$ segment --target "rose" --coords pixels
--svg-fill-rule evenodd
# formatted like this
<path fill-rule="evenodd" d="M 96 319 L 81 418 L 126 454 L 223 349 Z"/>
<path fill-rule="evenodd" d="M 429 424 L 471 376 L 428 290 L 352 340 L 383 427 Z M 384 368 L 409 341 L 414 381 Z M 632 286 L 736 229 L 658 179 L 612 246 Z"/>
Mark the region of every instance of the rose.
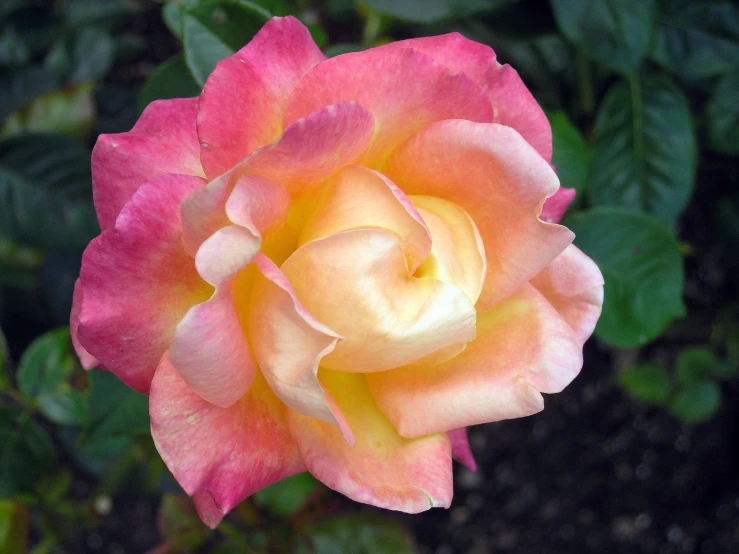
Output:
<path fill-rule="evenodd" d="M 561 189 L 551 165 L 551 130 L 543 113 L 514 70 L 498 63 L 492 50 L 455 34 L 400 42 L 326 60 L 297 19 L 272 19 L 243 50 L 219 63 L 199 98 L 153 102 L 130 132 L 99 137 L 92 159 L 94 199 L 102 232 L 86 249 L 70 322 L 76 348 L 85 367 L 105 367 L 134 389 L 150 394 L 151 432 L 160 454 L 208 524 L 214 527 L 233 506 L 264 486 L 306 469 L 328 486 L 356 500 L 409 513 L 450 504 L 452 493 L 451 455 L 474 468 L 465 426 L 532 414 L 543 408 L 542 393 L 559 392 L 581 369 L 583 343 L 592 332 L 602 304 L 603 279 L 595 264 L 571 244 L 573 233 L 557 224 L 575 191 Z"/>

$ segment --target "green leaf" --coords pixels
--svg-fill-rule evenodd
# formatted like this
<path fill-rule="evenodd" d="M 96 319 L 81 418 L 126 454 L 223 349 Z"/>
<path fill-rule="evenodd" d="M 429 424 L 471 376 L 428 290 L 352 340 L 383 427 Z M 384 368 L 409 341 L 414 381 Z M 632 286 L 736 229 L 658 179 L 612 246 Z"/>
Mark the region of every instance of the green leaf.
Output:
<path fill-rule="evenodd" d="M 165 4 L 162 9 L 162 18 L 165 25 L 172 34 L 181 40 L 183 37 L 183 20 L 186 10 L 195 7 L 200 0 L 173 0 Z"/>
<path fill-rule="evenodd" d="M 324 50 L 324 54 L 328 57 L 333 57 L 348 53 L 364 51 L 366 47 L 360 44 L 356 43 L 338 43 L 332 45 Z"/>
<path fill-rule="evenodd" d="M 715 88 L 706 108 L 707 132 L 708 146 L 718 152 L 730 155 L 739 155 L 739 103 L 736 96 L 739 89 L 739 69 L 722 78 Z"/>
<path fill-rule="evenodd" d="M 254 496 L 255 503 L 259 506 L 264 508 L 274 515 L 280 517 L 291 516 L 301 508 L 316 489 L 318 482 L 309 473 L 305 472 L 282 480 L 258 491 Z"/>
<path fill-rule="evenodd" d="M 736 69 L 739 65 L 739 9 L 735 3 L 730 1 L 662 0 L 662 12 L 659 17 L 660 22 L 650 56 L 655 61 L 671 71 L 688 78 L 703 78 L 722 74 Z"/>
<path fill-rule="evenodd" d="M 129 20 L 137 12 L 141 11 L 143 4 L 126 0 L 66 0 L 65 5 L 64 16 L 67 23 L 72 26 L 79 27 L 86 27 L 92 25 L 102 26 L 107 28 Z"/>
<path fill-rule="evenodd" d="M 17 378 L 20 393 L 31 401 L 43 393 L 55 392 L 71 376 L 76 366 L 76 361 L 70 353 L 71 345 L 69 329 L 65 327 L 46 333 L 32 342 L 23 354 L 19 363 Z"/>
<path fill-rule="evenodd" d="M 647 53 L 655 29 L 657 6 L 656 0 L 552 0 L 552 6 L 557 24 L 564 35 L 571 41 L 582 49 L 583 53 L 616 72 L 629 73 L 637 68 Z"/>
<path fill-rule="evenodd" d="M 175 547 L 170 552 L 196 552 L 204 541 L 209 530 L 202 522 L 198 516 L 191 499 L 187 497 L 165 492 L 160 503 L 157 516 L 157 526 L 161 535 Z"/>
<path fill-rule="evenodd" d="M 588 192 L 593 205 L 616 206 L 649 213 L 670 224 L 676 221 L 686 206 L 692 191 L 696 162 L 696 145 L 688 103 L 681 91 L 664 76 L 649 76 L 643 82 L 637 77 L 633 78 L 630 86 L 622 82 L 616 83 L 608 92 L 600 107 L 596 120 Z"/>
<path fill-rule="evenodd" d="M 40 96 L 24 107 L 10 114 L 0 132 L 0 136 L 7 137 L 15 134 L 44 132 L 66 134 L 84 140 L 89 136 L 92 127 L 95 109 L 91 83 L 88 82 L 62 90 L 49 92 Z"/>
<path fill-rule="evenodd" d="M 553 149 L 552 163 L 555 168 L 562 186 L 568 188 L 576 188 L 577 194 L 574 203 L 580 202 L 587 180 L 590 154 L 581 134 L 572 124 L 564 112 L 557 112 L 550 115 L 550 122 L 552 127 Z"/>
<path fill-rule="evenodd" d="M 95 96 L 97 107 L 97 115 L 95 132 L 102 133 L 116 133 L 129 131 L 135 124 L 140 114 L 137 108 L 137 90 L 130 86 L 111 84 L 103 84 L 97 86 L 95 90 Z"/>
<path fill-rule="evenodd" d="M 85 425 L 87 419 L 86 404 L 86 400 L 82 391 L 75 390 L 68 385 L 60 387 L 60 390 L 42 394 L 38 396 L 36 402 L 39 409 L 49 420 L 59 425 L 68 425 L 81 426 Z"/>
<path fill-rule="evenodd" d="M 0 503 L 0 552 L 7 554 L 25 554 L 29 531 L 29 513 L 27 507 L 20 503 L 10 500 L 2 500 Z"/>
<path fill-rule="evenodd" d="M 16 31 L 14 27 L 9 26 L 4 28 L 0 37 L 0 65 L 23 65 L 29 62 L 30 57 L 30 53 L 23 41 Z"/>
<path fill-rule="evenodd" d="M 91 183 L 89 161 L 89 152 L 72 138 L 59 135 L 32 134 L 13 137 L 0 142 L 0 234 L 15 242 L 41 248 L 54 248 L 70 250 L 82 250 L 99 231 L 91 198 Z"/>
<path fill-rule="evenodd" d="M 378 13 L 399 19 L 419 23 L 429 23 L 446 19 L 470 15 L 476 12 L 494 9 L 512 0 L 436 0 L 432 2 L 425 0 L 359 0 L 362 5 Z"/>
<path fill-rule="evenodd" d="M 300 554 L 344 554 L 348 552 L 355 554 L 415 554 L 415 549 L 407 531 L 392 519 L 358 515 L 340 515 L 312 523 L 303 528 L 302 533 L 309 541 L 309 545 L 302 545 L 296 552 Z"/>
<path fill-rule="evenodd" d="M 100 371 L 93 371 L 88 374 L 90 386 L 87 397 L 87 408 L 90 424 L 83 443 L 87 455 L 106 457 L 107 452 L 115 453 L 128 439 L 149 433 L 148 400 L 146 396 L 130 389 L 112 374 Z"/>
<path fill-rule="evenodd" d="M 632 398 L 648 404 L 657 405 L 663 405 L 667 402 L 670 392 L 670 383 L 667 371 L 661 366 L 649 364 L 641 364 L 629 367 L 617 373 L 616 378 L 618 385 L 628 393 Z"/>
<path fill-rule="evenodd" d="M 231 55 L 250 41 L 253 37 L 270 18 L 270 14 L 258 6 L 244 0 L 206 0 L 185 12 L 182 21 L 184 54 L 187 66 L 198 84 L 202 87 L 210 74 L 220 60 Z"/>
<path fill-rule="evenodd" d="M 676 392 L 670 400 L 669 407 L 670 413 L 684 422 L 689 423 L 698 423 L 706 421 L 712 417 L 717 411 L 720 406 L 721 400 L 721 394 L 718 386 L 713 380 L 705 380 L 697 382 L 691 382 L 686 384 Z"/>
<path fill-rule="evenodd" d="M 46 92 L 60 88 L 60 78 L 55 72 L 39 67 L 23 67 L 25 68 L 11 69 L 0 72 L 0 82 L 4 83 L 0 88 L 0 121 L 4 120 L 10 113 L 25 105 L 38 96 Z"/>
<path fill-rule="evenodd" d="M 11 386 L 10 375 L 10 369 L 11 359 L 6 338 L 1 327 L 0 330 L 0 391 L 6 390 Z"/>
<path fill-rule="evenodd" d="M 74 39 L 72 49 L 72 57 L 74 65 L 74 70 L 69 78 L 74 82 L 99 79 L 106 75 L 114 62 L 115 54 L 115 44 L 111 36 L 106 32 L 96 28 L 84 27 Z"/>
<path fill-rule="evenodd" d="M 586 211 L 568 218 L 565 224 L 576 233 L 575 243 L 598 264 L 605 278 L 605 300 L 602 314 L 595 331 L 597 338 L 616 347 L 631 348 L 645 344 L 658 336 L 672 319 L 686 314 L 682 300 L 683 280 L 682 262 L 678 242 L 669 228 L 655 218 L 622 210 L 598 208 Z"/>
<path fill-rule="evenodd" d="M 25 4 L 27 0 L 4 0 L 4 2 L 0 4 L 0 20 L 4 19 L 15 11 L 21 9 Z"/>
<path fill-rule="evenodd" d="M 91 371 L 87 373 L 89 386 L 87 403 L 90 421 L 91 424 L 97 423 L 114 410 L 132 390 L 119 380 L 114 374 L 103 371 Z"/>
<path fill-rule="evenodd" d="M 19 390 L 28 400 L 34 402 L 43 415 L 59 425 L 84 425 L 87 418 L 85 397 L 82 392 L 72 388 L 68 382 L 74 371 L 79 367 L 76 358 L 71 349 L 71 343 L 68 327 L 46 333 L 34 341 L 24 353 L 19 363 L 17 376 Z"/>
<path fill-rule="evenodd" d="M 705 379 L 711 375 L 715 367 L 719 365 L 719 361 L 716 357 L 711 349 L 707 347 L 690 347 L 681 351 L 676 361 L 675 372 L 678 382 L 685 384 L 690 384 Z"/>
<path fill-rule="evenodd" d="M 186 65 L 182 54 L 178 54 L 161 64 L 149 77 L 144 84 L 139 95 L 138 105 L 140 112 L 152 101 L 161 99 L 182 98 L 198 96 L 202 88 L 195 82 Z"/>
<path fill-rule="evenodd" d="M 33 484 L 42 474 L 56 466 L 56 452 L 53 444 L 45 431 L 32 420 L 29 414 L 13 408 L 0 406 L 0 499 L 31 491 Z"/>

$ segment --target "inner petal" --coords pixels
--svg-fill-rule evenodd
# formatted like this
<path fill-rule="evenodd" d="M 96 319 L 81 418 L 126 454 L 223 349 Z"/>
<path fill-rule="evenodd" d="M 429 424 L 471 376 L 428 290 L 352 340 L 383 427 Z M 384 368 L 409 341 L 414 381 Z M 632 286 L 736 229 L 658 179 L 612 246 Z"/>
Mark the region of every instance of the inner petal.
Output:
<path fill-rule="evenodd" d="M 322 367 L 351 372 L 375 372 L 430 359 L 436 353 L 444 354 L 442 359 L 457 353 L 475 336 L 476 313 L 470 298 L 457 286 L 432 278 L 419 278 L 412 275 L 400 237 L 390 230 L 370 229 L 345 231 L 307 242 L 285 261 L 281 269 L 292 285 L 299 300 L 314 317 L 343 337 L 337 344 L 335 349 L 321 360 Z"/>
<path fill-rule="evenodd" d="M 431 252 L 415 273 L 415 277 L 429 277 L 454 284 L 462 290 L 474 305 L 479 297 L 485 280 L 487 266 L 483 243 L 476 226 L 466 211 L 452 202 L 438 198 L 426 196 L 412 196 L 410 199 L 424 220 L 431 235 L 432 243 Z"/>
<path fill-rule="evenodd" d="M 325 187 L 300 235 L 298 245 L 300 246 L 312 240 L 353 229 L 383 229 L 393 231 L 401 238 L 410 266 L 415 270 L 423 259 L 427 257 L 431 249 L 431 237 L 423 219 L 416 208 L 400 189 L 380 173 L 361 166 L 349 166 L 338 173 Z"/>

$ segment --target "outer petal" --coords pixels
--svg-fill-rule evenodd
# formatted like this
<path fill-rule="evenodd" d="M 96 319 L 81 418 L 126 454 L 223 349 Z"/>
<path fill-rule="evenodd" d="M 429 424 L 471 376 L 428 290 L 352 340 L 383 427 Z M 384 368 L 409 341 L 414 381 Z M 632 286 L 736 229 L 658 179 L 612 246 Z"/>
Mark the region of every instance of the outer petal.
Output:
<path fill-rule="evenodd" d="M 461 463 L 467 470 L 474 472 L 478 469 L 470 446 L 466 427 L 456 429 L 452 429 L 448 433 L 451 442 L 452 454 L 453 458 Z"/>
<path fill-rule="evenodd" d="M 581 346 L 592 334 L 601 312 L 604 294 L 604 279 L 597 265 L 574 245 L 570 245 L 551 263 L 540 273 L 531 280 L 531 284 L 548 300 L 572 328 Z"/>
<path fill-rule="evenodd" d="M 282 272 L 265 255 L 259 254 L 255 260 L 261 274 L 256 277 L 249 308 L 248 332 L 258 364 L 273 391 L 289 408 L 307 414 L 312 417 L 335 424 L 342 430 L 347 441 L 353 443 L 353 437 L 344 417 L 331 397 L 320 384 L 318 378 L 318 365 L 322 357 L 333 350 L 340 336 L 312 316 L 297 299 L 290 283 Z"/>
<path fill-rule="evenodd" d="M 284 407 L 259 375 L 247 394 L 229 408 L 216 407 L 202 399 L 190 389 L 173 368 L 166 353 L 155 373 L 151 388 L 150 409 L 152 437 L 162 458 L 185 491 L 195 498 L 196 506 L 204 522 L 213 529 L 225 514 L 237 504 L 263 487 L 304 470 L 304 465 L 286 428 Z"/>
<path fill-rule="evenodd" d="M 306 74 L 293 93 L 285 113 L 285 122 L 292 122 L 323 106 L 346 100 L 354 100 L 369 110 L 375 119 L 376 131 L 372 146 L 363 165 L 380 168 L 389 153 L 412 134 L 435 121 L 454 118 L 485 122 L 493 121 L 493 113 L 490 103 L 481 87 L 466 75 L 454 75 L 446 68 L 412 49 L 401 49 L 391 52 L 381 49 L 372 49 L 366 51 L 341 55 L 321 63 Z"/>
<path fill-rule="evenodd" d="M 574 199 L 576 194 L 576 190 L 571 188 L 560 188 L 555 195 L 547 199 L 543 207 L 540 220 L 551 223 L 559 223 L 570 205 Z"/>
<path fill-rule="evenodd" d="M 84 253 L 81 272 L 82 302 L 79 318 L 78 338 L 82 346 L 105 367 L 134 389 L 147 393 L 155 369 L 164 351 L 168 348 L 177 324 L 192 306 L 208 298 L 213 290 L 197 274 L 192 259 L 183 248 L 179 206 L 185 197 L 204 184 L 202 178 L 180 175 L 167 175 L 146 183 L 140 187 L 118 216 L 115 226 L 92 241 Z"/>
<path fill-rule="evenodd" d="M 97 366 L 99 362 L 82 347 L 77 336 L 79 325 L 79 314 L 81 309 L 82 297 L 82 289 L 80 279 L 76 280 L 74 288 L 72 307 L 70 317 L 70 334 L 74 349 L 77 354 L 84 369 L 89 370 Z"/>
<path fill-rule="evenodd" d="M 552 261 L 574 239 L 574 234 L 563 227 L 542 222 L 538 218 L 546 198 L 555 194 L 559 187 L 557 177 L 547 162 L 513 129 L 495 124 L 481 124 L 457 119 L 433 124 L 417 134 L 397 151 L 389 162 L 384 172 L 409 195 L 418 194 L 438 197 L 454 202 L 467 211 L 479 230 L 487 257 L 487 273 L 485 285 L 477 305 L 479 310 L 487 309 L 509 296 Z"/>
<path fill-rule="evenodd" d="M 455 355 L 475 334 L 475 310 L 469 298 L 457 287 L 431 278 L 417 278 L 410 275 L 401 240 L 393 233 L 382 230 L 365 229 L 348 231 L 309 242 L 296 251 L 280 268 L 293 285 L 296 296 L 311 314 L 342 336 L 342 340 L 321 361 L 322 367 L 352 372 L 374 372 L 413 363 L 439 353 L 448 357 L 450 348 Z"/>
<path fill-rule="evenodd" d="M 197 126 L 202 150 L 201 155 L 206 173 L 211 179 L 225 172 L 247 155 L 277 139 L 282 131 L 283 111 L 291 92 L 306 72 L 325 58 L 313 41 L 308 30 L 294 17 L 272 18 L 243 49 L 219 63 L 208 79 L 200 99 L 197 121 Z"/>
<path fill-rule="evenodd" d="M 298 247 L 313 240 L 348 230 L 363 228 L 378 228 L 393 231 L 403 240 L 412 272 L 428 256 L 432 246 L 431 237 L 424 221 L 416 208 L 400 189 L 381 174 L 361 166 L 349 166 L 338 173 L 324 193 L 325 197 L 318 205 L 303 228 L 298 243 Z"/>
<path fill-rule="evenodd" d="M 458 356 L 440 365 L 426 368 L 401 368 L 367 376 L 372 392 L 383 411 L 394 424 L 402 436 L 415 437 L 471 425 L 530 415 L 543 409 L 543 400 L 539 391 L 549 393 L 560 392 L 578 373 L 582 364 L 581 346 L 573 331 L 544 297 L 531 285 L 526 284 L 521 290 L 492 310 L 478 316 L 478 337 Z"/>
<path fill-rule="evenodd" d="M 346 444 L 335 427 L 296 412 L 288 412 L 289 427 L 310 472 L 329 487 L 356 501 L 394 510 L 416 513 L 435 507 L 447 507 L 451 504 L 453 483 L 450 442 L 446 434 L 438 434 L 411 440 L 400 437 L 378 408 L 367 389 L 364 375 L 322 371 L 322 379 L 337 399 L 338 404 L 355 433 L 356 441 L 353 446 Z"/>
<path fill-rule="evenodd" d="M 514 128 L 532 145 L 547 162 L 551 162 L 552 150 L 552 133 L 547 117 L 515 70 L 508 65 L 502 65 L 497 62 L 495 52 L 489 47 L 470 40 L 457 33 L 445 35 L 405 40 L 386 45 L 383 49 L 412 48 L 432 58 L 455 73 L 463 72 L 474 80 L 486 91 L 493 108 L 493 122 Z"/>
<path fill-rule="evenodd" d="M 138 188 L 145 182 L 169 173 L 204 176 L 199 157 L 199 145 L 196 132 L 195 121 L 198 98 L 155 101 L 148 105 L 131 131 L 125 133 L 99 136 L 92 155 L 93 196 L 100 226 L 103 231 L 112 228 L 120 211 Z"/>
<path fill-rule="evenodd" d="M 203 242 L 221 227 L 231 222 L 244 225 L 237 212 L 239 201 L 249 199 L 248 210 L 260 232 L 283 217 L 288 205 L 289 194 L 298 195 L 331 176 L 336 171 L 361 159 L 369 146 L 374 128 L 371 115 L 353 101 L 325 107 L 288 126 L 278 141 L 260 150 L 194 194 L 183 203 L 182 209 L 185 243 L 189 251 L 194 254 Z M 226 204 L 233 191 L 239 198 L 232 200 L 232 213 L 226 214 Z"/>

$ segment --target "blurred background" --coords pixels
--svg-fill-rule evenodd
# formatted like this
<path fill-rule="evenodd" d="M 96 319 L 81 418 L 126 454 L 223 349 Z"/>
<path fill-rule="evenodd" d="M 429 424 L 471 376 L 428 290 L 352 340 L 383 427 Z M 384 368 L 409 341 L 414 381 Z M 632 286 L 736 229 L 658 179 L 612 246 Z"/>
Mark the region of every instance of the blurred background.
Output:
<path fill-rule="evenodd" d="M 0 5 L 0 540 L 1 553 L 394 553 L 739 553 L 739 254 L 739 5 L 723 0 L 203 0 L 1 0 Z M 554 163 L 562 184 L 579 192 L 564 221 L 577 233 L 576 244 L 598 262 L 606 278 L 606 304 L 594 338 L 586 346 L 584 371 L 564 393 L 546 398 L 546 409 L 536 416 L 471 428 L 470 439 L 479 467 L 475 474 L 457 466 L 453 507 L 408 517 L 354 504 L 302 475 L 266 489 L 239 506 L 215 532 L 205 528 L 157 455 L 149 435 L 146 398 L 125 388 L 112 374 L 83 371 L 71 348 L 66 325 L 83 248 L 98 232 L 91 196 L 89 156 L 98 134 L 128 131 L 151 100 L 197 95 L 216 62 L 246 44 L 271 14 L 299 16 L 329 57 L 398 39 L 457 31 L 494 48 L 500 61 L 515 67 L 548 113 L 554 133 Z"/>

